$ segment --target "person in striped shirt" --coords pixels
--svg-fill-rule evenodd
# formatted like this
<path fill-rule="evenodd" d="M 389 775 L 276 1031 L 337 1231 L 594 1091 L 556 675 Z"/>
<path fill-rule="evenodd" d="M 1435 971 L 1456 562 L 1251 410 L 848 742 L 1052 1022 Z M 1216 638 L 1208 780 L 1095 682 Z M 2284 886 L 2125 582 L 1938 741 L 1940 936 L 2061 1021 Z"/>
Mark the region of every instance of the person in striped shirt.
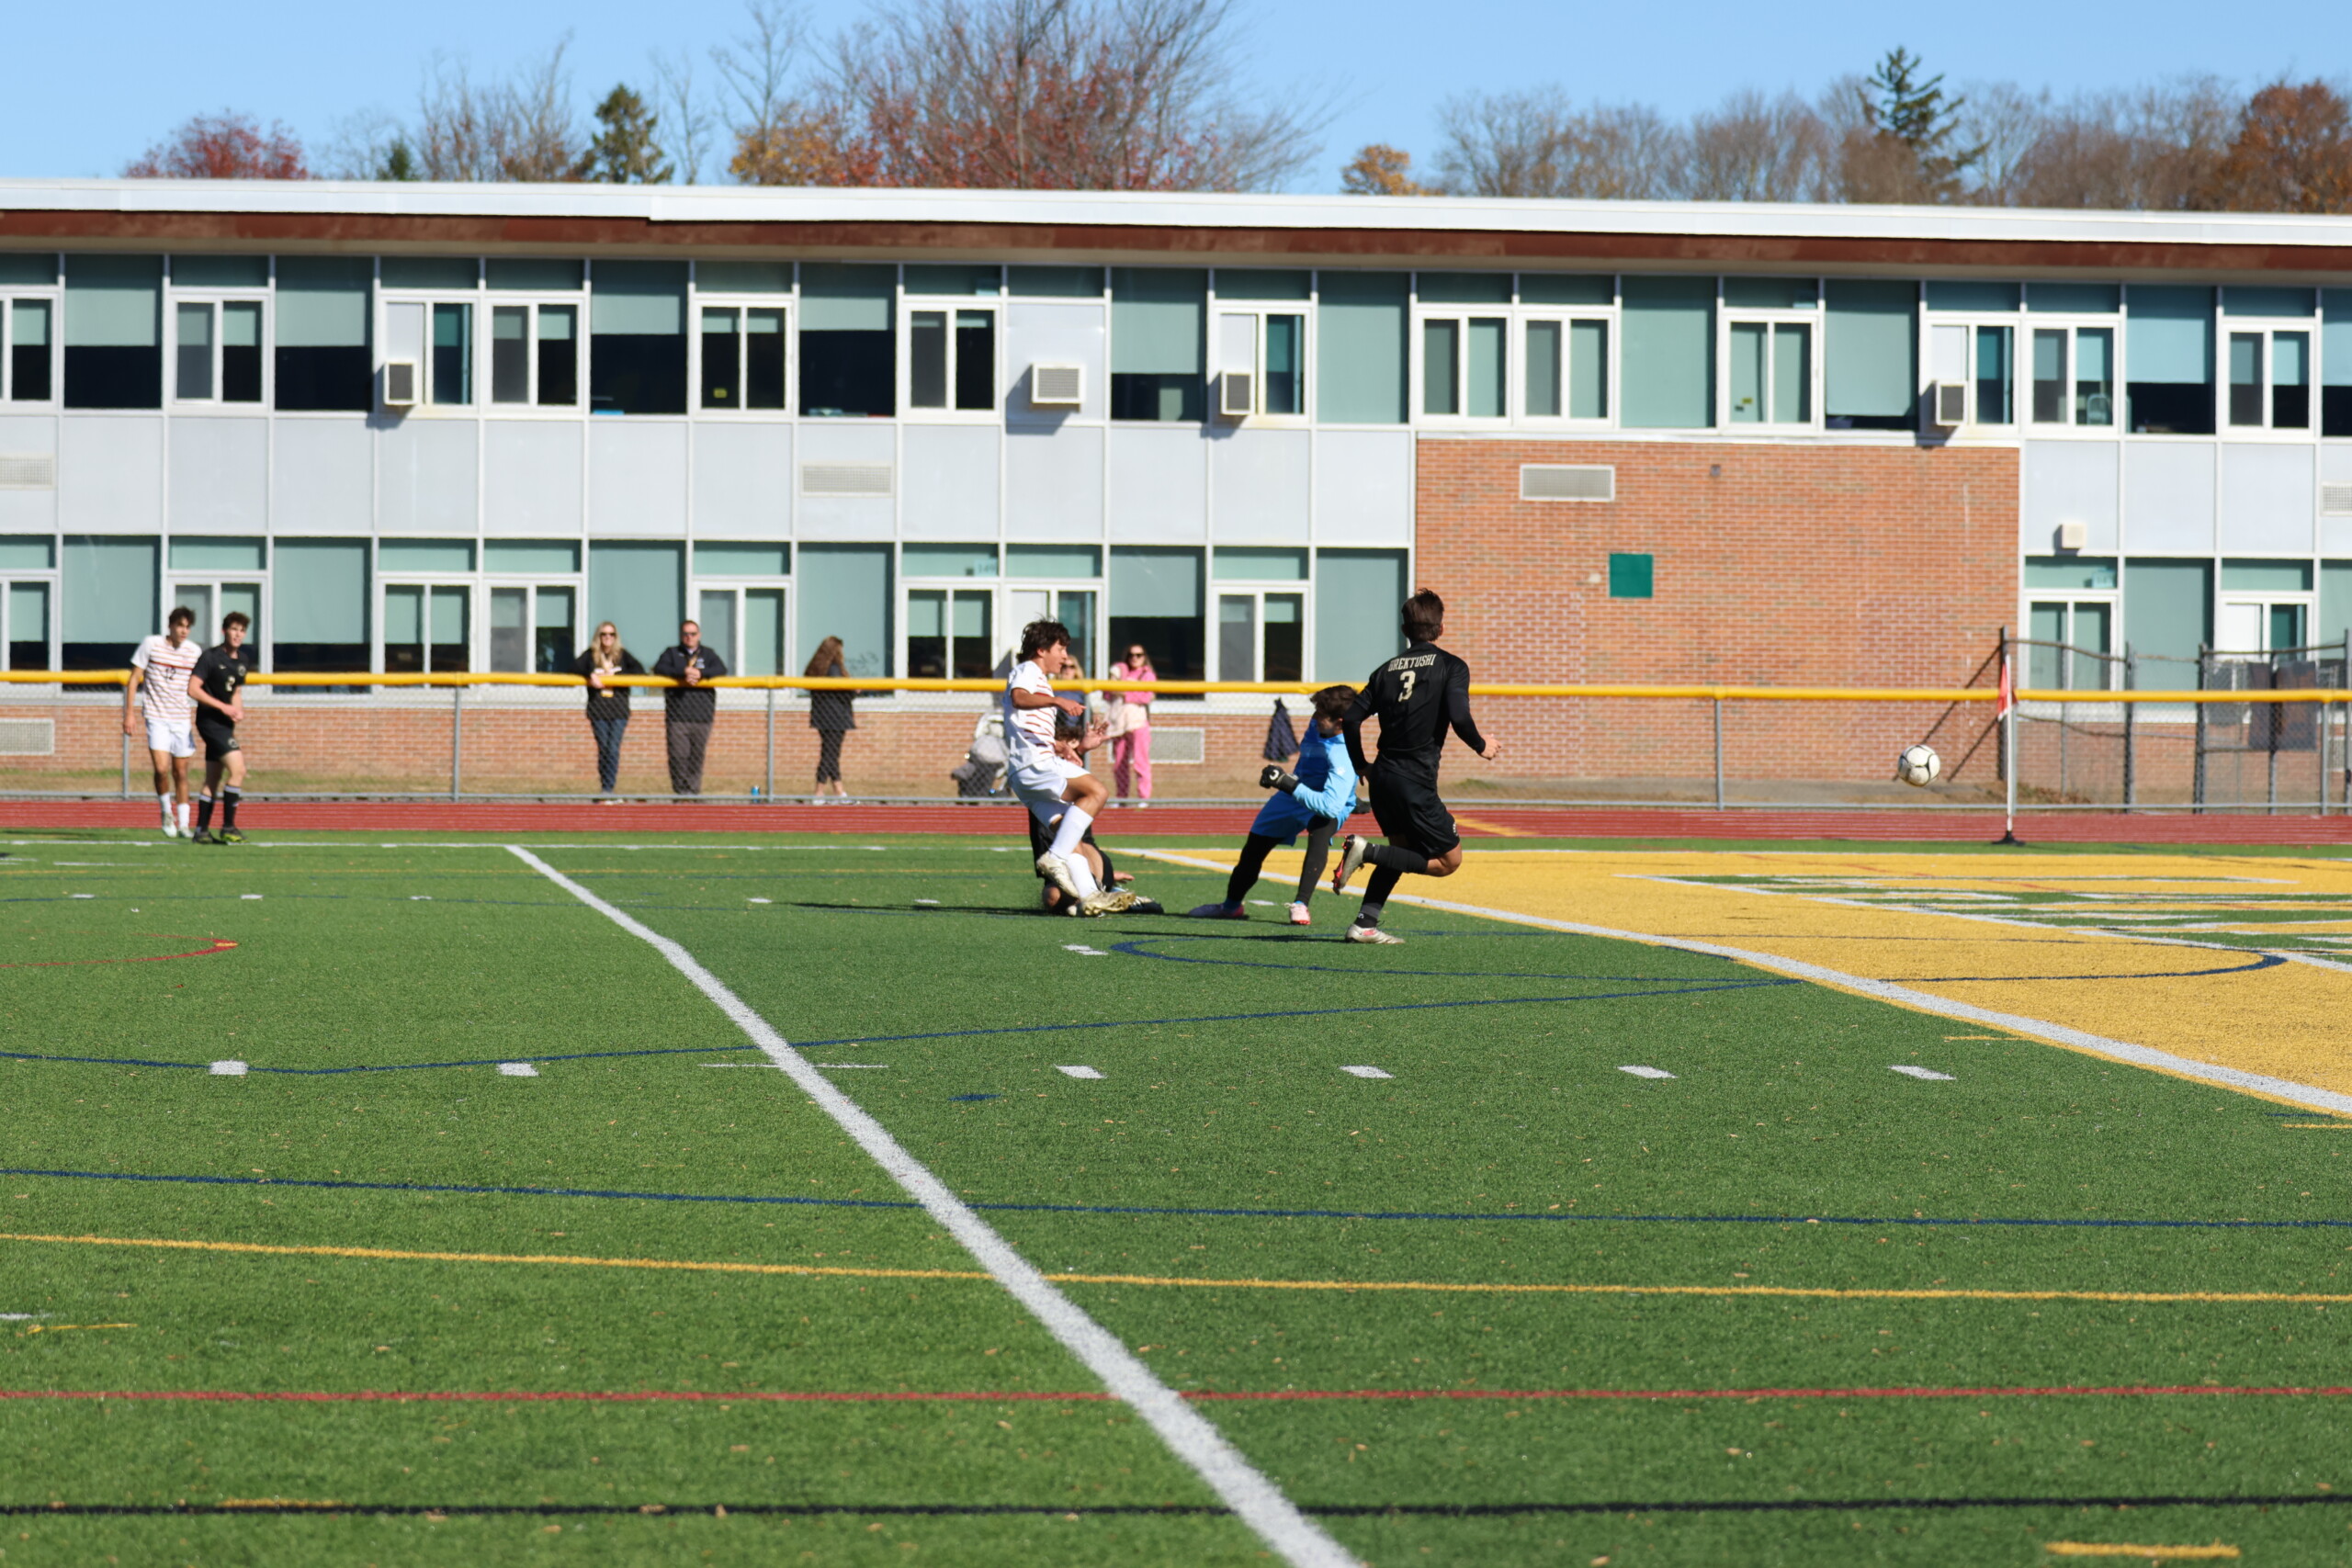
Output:
<path fill-rule="evenodd" d="M 165 633 L 144 637 L 134 653 L 125 689 L 123 733 L 134 739 L 142 734 L 140 698 L 144 691 L 143 731 L 152 763 L 164 834 L 167 837 L 192 836 L 187 768 L 196 750 L 192 730 L 194 705 L 187 688 L 201 650 L 189 635 L 195 618 L 192 610 L 181 605 L 170 611 Z"/>

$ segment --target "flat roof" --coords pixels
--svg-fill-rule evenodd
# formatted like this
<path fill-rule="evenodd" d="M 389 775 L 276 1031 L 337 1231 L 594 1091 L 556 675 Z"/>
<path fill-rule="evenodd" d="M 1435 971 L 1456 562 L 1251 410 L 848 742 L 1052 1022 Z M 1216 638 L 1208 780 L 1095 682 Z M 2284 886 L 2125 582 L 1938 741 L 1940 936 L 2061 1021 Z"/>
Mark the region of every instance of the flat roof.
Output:
<path fill-rule="evenodd" d="M 653 254 L 715 249 L 739 254 L 904 257 L 912 253 L 1015 261 L 1455 265 L 1938 274 L 2289 276 L 2313 282 L 2352 282 L 2352 217 L 1801 204 L 1512 200 L 1496 198 L 1012 191 L 268 181 L 0 180 L 0 247 L 205 250 L 562 252 Z"/>

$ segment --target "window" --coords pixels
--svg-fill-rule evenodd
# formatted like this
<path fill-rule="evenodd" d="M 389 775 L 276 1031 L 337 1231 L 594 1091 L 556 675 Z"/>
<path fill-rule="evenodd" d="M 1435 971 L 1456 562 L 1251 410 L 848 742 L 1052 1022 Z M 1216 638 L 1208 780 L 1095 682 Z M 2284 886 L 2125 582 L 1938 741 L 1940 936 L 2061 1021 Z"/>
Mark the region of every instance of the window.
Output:
<path fill-rule="evenodd" d="M 204 647 L 220 640 L 220 620 L 232 612 L 241 612 L 248 617 L 247 660 L 260 657 L 266 545 L 259 537 L 187 536 L 173 539 L 170 545 L 164 605 L 187 607 L 195 614 L 192 637 Z"/>
<path fill-rule="evenodd" d="M 1362 684 L 1382 661 L 1396 655 L 1403 647 L 1397 612 L 1408 593 L 1407 556 L 1404 550 L 1319 549 L 1315 554 L 1314 594 L 1317 603 L 1314 680 Z"/>
<path fill-rule="evenodd" d="M 0 669 L 49 671 L 57 668 L 56 628 L 56 585 L 52 541 L 45 536 L 0 537 Z"/>
<path fill-rule="evenodd" d="M 888 266 L 806 264 L 801 269 L 801 317 L 799 335 L 799 408 L 807 417 L 890 417 L 896 412 L 894 316 L 895 270 Z"/>
<path fill-rule="evenodd" d="M 595 265 L 591 292 L 590 398 L 592 412 L 628 415 L 684 414 L 687 410 L 687 352 L 684 264 L 662 262 L 603 262 Z"/>
<path fill-rule="evenodd" d="M 2120 685 L 2120 660 L 2110 662 L 2115 610 L 2113 598 L 2037 598 L 2028 605 L 2027 634 L 2022 685 L 2039 690 L 2108 690 Z"/>
<path fill-rule="evenodd" d="M 1220 310 L 1218 320 L 1219 412 L 1238 418 L 1252 414 L 1278 417 L 1299 417 L 1306 412 L 1304 375 L 1306 320 L 1302 313 Z"/>
<path fill-rule="evenodd" d="M 1218 664 L 1216 679 L 1226 681 L 1292 682 L 1305 680 L 1306 622 L 1304 595 L 1298 592 L 1235 592 L 1221 588 L 1218 594 Z"/>
<path fill-rule="evenodd" d="M 488 589 L 490 605 L 489 669 L 494 672 L 568 672 L 584 641 L 578 634 L 576 613 L 578 592 L 572 585 L 492 585 Z"/>
<path fill-rule="evenodd" d="M 2228 422 L 2232 427 L 2307 431 L 2312 424 L 2312 335 L 2309 329 L 2239 331 L 2234 321 L 2228 337 Z"/>
<path fill-rule="evenodd" d="M 191 300 L 182 296 L 174 304 L 174 398 L 180 402 L 260 403 L 264 399 L 263 372 L 264 309 L 261 300 Z"/>
<path fill-rule="evenodd" d="M 1971 363 L 1974 403 L 1973 416 L 1976 423 L 2013 424 L 2012 392 L 2014 381 L 2013 329 L 2006 326 L 1980 326 L 1973 329 L 1973 357 Z"/>
<path fill-rule="evenodd" d="M 1115 420 L 1167 423 L 1201 422 L 1205 415 L 1205 392 L 1204 370 L 1207 273 L 1199 269 L 1113 268 L 1112 278 L 1110 416 Z"/>
<path fill-rule="evenodd" d="M 1812 419 L 1812 328 L 1809 322 L 1733 321 L 1727 325 L 1727 416 L 1731 424 L 1809 424 Z"/>
<path fill-rule="evenodd" d="M 2133 286 L 2130 290 L 2127 332 L 2127 423 L 2137 434 L 2211 434 L 2215 431 L 2213 289 L 2198 288 Z M 2043 288 L 2036 284 L 2031 297 L 2039 299 Z"/>
<path fill-rule="evenodd" d="M 781 411 L 786 407 L 786 309 L 782 306 L 703 306 L 700 312 L 701 408 L 707 411 Z"/>
<path fill-rule="evenodd" d="M 1078 670 L 1090 676 L 1102 676 L 1109 661 L 1096 662 L 1097 606 L 1101 596 L 1094 589 L 1007 586 L 1003 591 L 1003 621 L 1008 643 L 1013 641 L 1020 628 L 1037 619 L 1058 620 L 1070 632 L 1070 650 Z M 1163 677 L 1174 678 L 1167 669 L 1156 664 Z"/>
<path fill-rule="evenodd" d="M 140 640 L 160 626 L 156 599 L 160 561 L 156 538 L 68 535 L 62 539 L 59 646 L 62 669 L 69 671 L 124 668 Z"/>
<path fill-rule="evenodd" d="M 2324 436 L 2336 437 L 2352 436 L 2352 290 L 2323 290 L 2321 337 L 2321 432 Z"/>
<path fill-rule="evenodd" d="M 2215 613 L 2214 648 L 2224 656 L 2267 657 L 2307 648 L 2313 604 L 2312 564 L 2307 561 L 2257 560 L 2223 560 Z"/>
<path fill-rule="evenodd" d="M 2110 427 L 2114 423 L 2114 330 L 2108 327 L 2035 327 L 2030 332 L 2030 417 L 2033 424 Z"/>
<path fill-rule="evenodd" d="M 1421 325 L 1421 413 L 1434 417 L 1499 419 L 1506 415 L 1507 378 L 1506 318 L 1498 316 L 1424 317 Z"/>
<path fill-rule="evenodd" d="M 736 674 L 756 676 L 798 673 L 802 666 L 789 663 L 787 609 L 790 548 L 783 544 L 696 544 L 693 553 L 693 570 L 697 580 L 695 601 L 705 642 L 716 648 Z"/>
<path fill-rule="evenodd" d="M 1830 279 L 1825 286 L 1826 309 L 1823 410 L 1828 429 L 1916 431 L 1917 422 L 1917 348 L 1916 318 L 1919 288 L 1913 282 L 1871 279 Z"/>
<path fill-rule="evenodd" d="M 1610 322 L 1604 319 L 1537 319 L 1527 320 L 1523 327 L 1524 415 L 1532 419 L 1607 420 L 1610 412 Z"/>
<path fill-rule="evenodd" d="M 997 310 L 960 306 L 954 308 L 917 308 L 908 311 L 908 402 L 913 411 L 949 411 L 993 414 L 995 408 Z"/>
<path fill-rule="evenodd" d="M 1324 272 L 1318 274 L 1317 417 L 1325 423 L 1402 424 L 1408 419 L 1409 276 L 1402 273 Z"/>
<path fill-rule="evenodd" d="M 802 611 L 792 630 L 793 672 L 804 667 L 819 644 L 831 635 L 842 638 L 844 670 L 854 676 L 888 676 L 894 671 L 896 647 L 891 550 L 888 545 L 808 545 L 797 547 L 794 565 Z"/>
<path fill-rule="evenodd" d="M 163 264 L 161 256 L 69 255 L 66 264 L 64 296 L 64 401 L 67 407 L 92 409 L 153 409 L 162 407 L 163 361 L 161 312 Z"/>
<path fill-rule="evenodd" d="M 55 302 L 46 299 L 13 299 L 5 302 L 5 320 L 0 321 L 6 343 L 5 388 L 0 388 L 0 396 L 12 402 L 47 402 L 54 396 L 52 315 Z"/>
<path fill-rule="evenodd" d="M 382 670 L 387 673 L 464 672 L 470 670 L 468 619 L 469 589 L 463 585 L 387 583 L 381 588 L 384 637 Z"/>
<path fill-rule="evenodd" d="M 907 597 L 907 667 L 909 675 L 920 678 L 985 678 L 992 671 L 998 653 L 992 636 L 993 589 L 909 588 Z"/>
<path fill-rule="evenodd" d="M 1620 423 L 1634 428 L 1702 428 L 1713 425 L 1715 282 L 1712 277 L 1627 276 L 1622 280 Z"/>
<path fill-rule="evenodd" d="M 373 367 L 370 335 L 372 263 L 365 257 L 279 257 L 277 265 L 274 337 L 275 407 L 285 412 L 364 412 L 371 408 Z"/>
<path fill-rule="evenodd" d="M 1150 651 L 1155 667 L 1163 677 L 1173 680 L 1198 680 L 1206 677 L 1203 615 L 1203 553 L 1197 549 L 1114 546 L 1109 563 L 1109 637 L 1123 649 L 1139 642 Z"/>
<path fill-rule="evenodd" d="M 571 408 L 579 402 L 578 306 L 572 303 L 512 304 L 492 304 L 491 400 L 493 403 Z"/>
<path fill-rule="evenodd" d="M 469 302 L 405 300 L 388 300 L 384 306 L 387 359 L 418 364 L 420 374 L 419 402 L 431 406 L 469 407 L 474 402 L 473 305 Z"/>
<path fill-rule="evenodd" d="M 368 547 L 364 540 L 275 539 L 271 544 L 273 626 L 269 647 L 270 668 L 277 671 L 354 671 L 370 667 Z"/>

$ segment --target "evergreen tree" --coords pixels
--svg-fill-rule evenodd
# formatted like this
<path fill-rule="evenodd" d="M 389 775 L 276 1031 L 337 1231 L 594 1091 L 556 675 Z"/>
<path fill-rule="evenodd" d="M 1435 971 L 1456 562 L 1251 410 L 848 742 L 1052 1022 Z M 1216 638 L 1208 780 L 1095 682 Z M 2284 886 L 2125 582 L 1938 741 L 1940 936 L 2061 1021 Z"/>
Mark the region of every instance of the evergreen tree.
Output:
<path fill-rule="evenodd" d="M 1964 99 L 1944 96 L 1942 73 L 1922 80 L 1919 75 L 1925 62 L 1899 47 L 1887 53 L 1866 81 L 1875 96 L 1864 98 L 1863 114 L 1879 138 L 1900 143 L 1916 162 L 1919 181 L 1930 199 L 1948 202 L 1959 194 L 1961 175 L 1984 158 L 1987 146 L 1949 148 Z"/>
<path fill-rule="evenodd" d="M 600 129 L 574 170 L 574 177 L 594 183 L 631 184 L 668 184 L 674 175 L 655 138 L 658 117 L 649 110 L 641 97 L 624 85 L 616 86 L 594 110 Z"/>
<path fill-rule="evenodd" d="M 413 153 L 404 137 L 396 137 L 384 153 L 375 177 L 380 180 L 393 182 L 413 182 L 422 177 Z"/>

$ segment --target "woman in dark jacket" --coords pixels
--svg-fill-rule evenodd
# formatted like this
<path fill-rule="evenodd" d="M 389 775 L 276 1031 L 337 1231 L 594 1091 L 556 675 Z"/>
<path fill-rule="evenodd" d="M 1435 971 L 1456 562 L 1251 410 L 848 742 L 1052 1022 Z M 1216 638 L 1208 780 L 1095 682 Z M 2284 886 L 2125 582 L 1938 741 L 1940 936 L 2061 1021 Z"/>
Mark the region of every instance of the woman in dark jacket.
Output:
<path fill-rule="evenodd" d="M 642 675 L 644 665 L 622 647 L 615 623 L 606 620 L 599 625 L 590 646 L 576 660 L 572 671 L 587 680 L 586 713 L 596 743 L 601 795 L 605 804 L 619 804 L 614 796 L 623 740 L 630 713 L 631 688 L 606 684 L 606 675 Z"/>
<path fill-rule="evenodd" d="M 835 798 L 847 799 L 839 764 L 844 732 L 856 728 L 852 706 L 853 693 L 847 690 L 819 690 L 810 692 L 809 725 L 820 733 L 820 755 L 816 769 L 814 799 L 825 799 L 829 782 Z M 828 637 L 819 645 L 803 672 L 808 678 L 846 678 L 842 642 L 839 637 Z"/>

